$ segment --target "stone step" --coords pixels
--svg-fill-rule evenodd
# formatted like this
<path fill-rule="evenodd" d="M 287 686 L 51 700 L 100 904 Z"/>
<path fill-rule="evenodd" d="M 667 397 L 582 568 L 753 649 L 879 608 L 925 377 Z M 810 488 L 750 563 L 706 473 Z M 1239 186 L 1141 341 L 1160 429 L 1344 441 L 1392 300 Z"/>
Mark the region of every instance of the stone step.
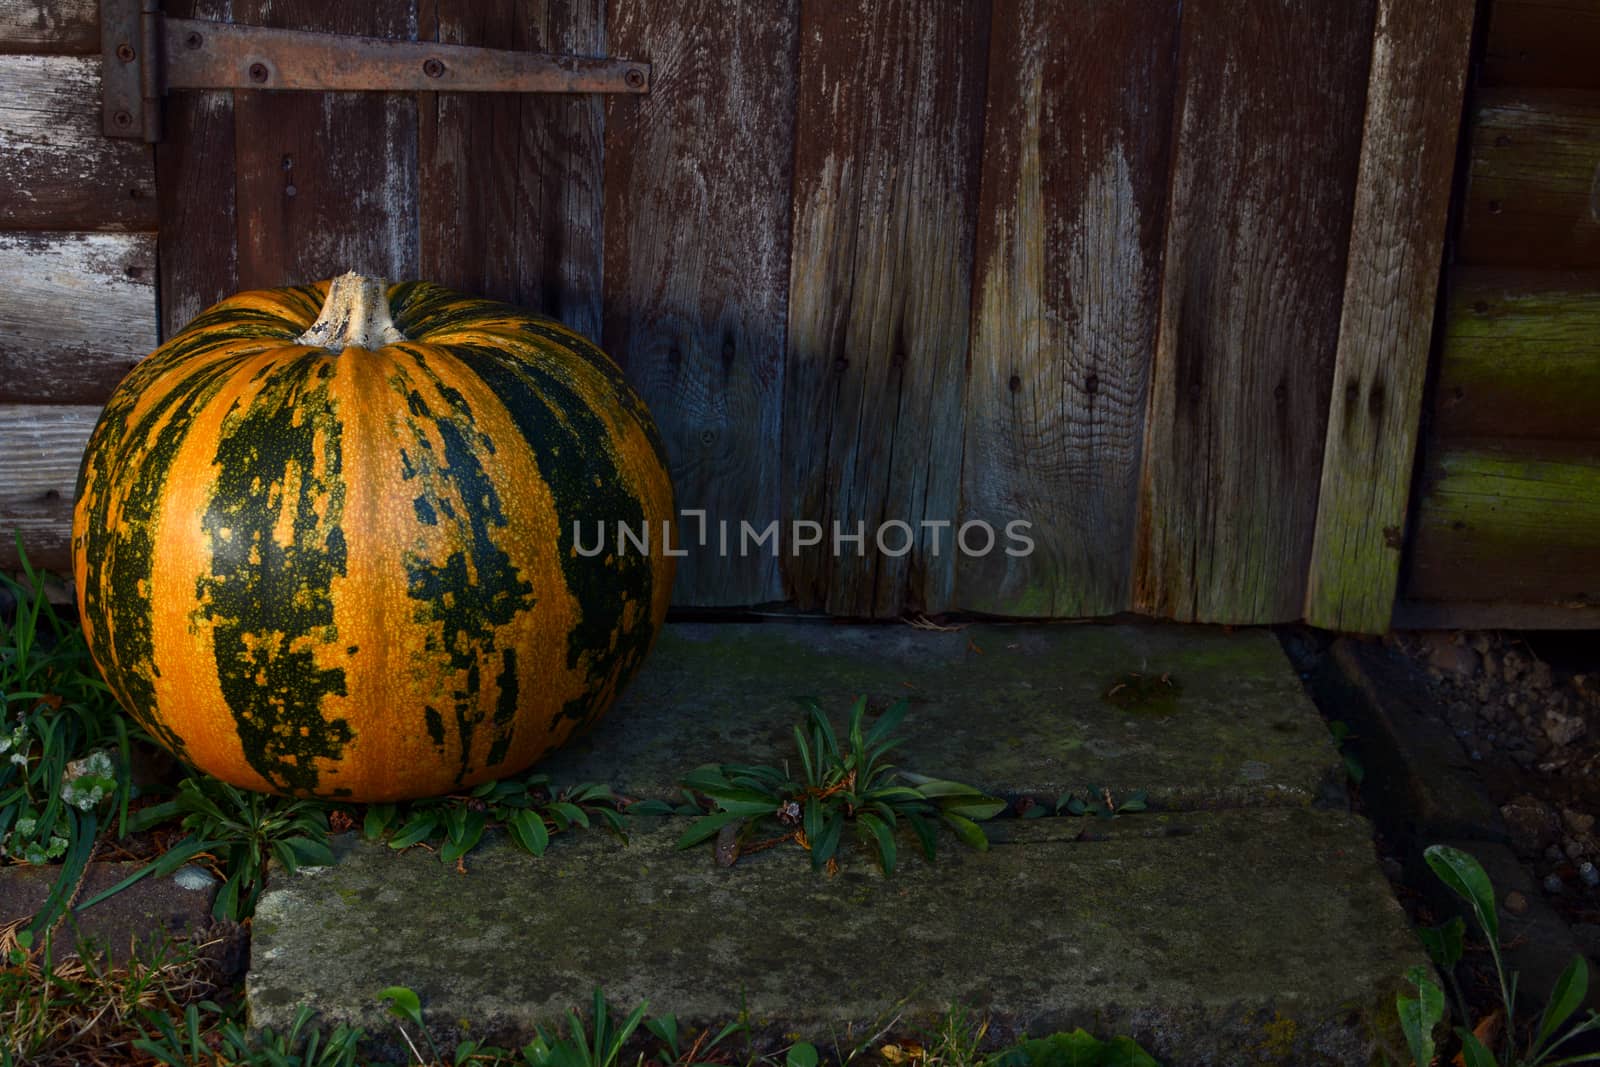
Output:
<path fill-rule="evenodd" d="M 1163 625 L 975 625 L 956 632 L 927 632 L 903 624 L 839 625 L 777 621 L 757 624 L 679 623 L 665 627 L 651 658 L 615 708 L 592 734 L 551 757 L 543 765 L 556 782 L 604 781 L 633 796 L 670 797 L 683 773 L 709 762 L 774 763 L 795 757 L 791 729 L 805 714 L 796 698 L 814 696 L 841 726 L 857 695 L 882 703 L 903 697 L 911 704 L 895 763 L 912 771 L 957 779 L 997 793 L 1054 798 L 1092 785 L 1110 788 L 1116 797 L 1143 788 L 1154 805 L 1171 808 L 1207 808 L 1307 803 L 1332 796 L 1342 803 L 1343 768 L 1328 731 L 1270 631 Z M 1106 700 L 1107 692 L 1136 673 L 1149 680 L 1152 698 L 1125 708 Z M 1156 681 L 1164 674 L 1178 686 L 1175 691 Z"/>
<path fill-rule="evenodd" d="M 515 1043 L 585 1003 L 596 985 L 625 1010 L 647 998 L 653 1011 L 708 1025 L 747 1016 L 774 1041 L 797 1034 L 821 1042 L 884 1028 L 911 1035 L 957 1003 L 989 1015 L 995 1035 L 1085 1027 L 1102 1035 L 1129 1033 L 1170 1066 L 1237 1063 L 1364 1064 L 1392 1028 L 1394 999 L 1404 970 L 1424 958 L 1374 861 L 1367 823 L 1344 812 L 1291 807 L 1140 815 L 1093 823 L 1098 839 L 1080 840 L 1085 819 L 994 822 L 995 844 L 982 854 L 947 840 L 935 866 L 903 849 L 902 868 L 888 879 L 856 848 L 835 877 L 812 873 L 806 854 L 788 845 L 745 857 L 731 868 L 715 866 L 709 846 L 674 851 L 686 820 L 673 819 L 634 835 L 628 846 L 598 831 L 560 839 L 538 860 L 494 839 L 469 856 L 465 875 L 420 849 L 401 853 L 348 836 L 336 840 L 337 865 L 274 878 L 255 917 L 248 995 L 252 1024 L 283 1028 L 302 1003 L 381 1036 L 379 1055 L 404 1055 L 375 995 L 391 983 L 417 989 L 437 1037 L 454 1041 L 469 1020 L 471 1036 Z"/>

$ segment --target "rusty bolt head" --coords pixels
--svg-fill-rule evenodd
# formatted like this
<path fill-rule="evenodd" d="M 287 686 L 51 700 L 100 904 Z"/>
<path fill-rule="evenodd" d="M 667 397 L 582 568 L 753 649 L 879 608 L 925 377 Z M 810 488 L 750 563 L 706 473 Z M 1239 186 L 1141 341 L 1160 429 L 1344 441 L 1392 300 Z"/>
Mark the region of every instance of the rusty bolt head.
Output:
<path fill-rule="evenodd" d="M 114 124 L 120 128 L 129 128 L 132 124 L 132 116 L 127 110 L 119 110 L 113 114 L 112 119 Z"/>
<path fill-rule="evenodd" d="M 252 64 L 249 68 L 248 73 L 251 80 L 257 83 L 263 83 L 267 81 L 269 77 L 269 72 L 267 68 L 263 63 L 258 62 Z"/>
<path fill-rule="evenodd" d="M 119 60 L 125 63 L 132 62 L 136 56 L 135 50 L 128 44 L 124 42 L 119 44 L 116 49 L 115 53 Z"/>
<path fill-rule="evenodd" d="M 186 47 L 192 50 L 196 50 L 202 47 L 203 43 L 203 36 L 197 32 L 191 31 L 185 37 L 185 43 Z"/>
<path fill-rule="evenodd" d="M 428 58 L 423 64 L 423 71 L 425 75 L 431 78 L 436 78 L 441 77 L 444 72 L 444 64 L 436 58 Z"/>
<path fill-rule="evenodd" d="M 636 68 L 630 68 L 625 72 L 624 77 L 625 84 L 630 88 L 635 89 L 639 89 L 644 87 L 646 79 L 643 71 Z"/>

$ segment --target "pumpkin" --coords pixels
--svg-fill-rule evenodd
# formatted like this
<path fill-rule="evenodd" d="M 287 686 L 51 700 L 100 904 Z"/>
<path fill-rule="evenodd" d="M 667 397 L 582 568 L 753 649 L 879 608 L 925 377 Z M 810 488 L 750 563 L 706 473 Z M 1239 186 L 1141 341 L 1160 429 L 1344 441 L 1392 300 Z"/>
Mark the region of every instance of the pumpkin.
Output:
<path fill-rule="evenodd" d="M 614 363 L 581 336 L 552 320 L 420 281 L 394 285 L 352 274 L 314 285 L 242 293 L 211 307 L 134 368 L 113 394 L 92 433 L 80 471 L 72 539 L 79 612 L 93 657 L 121 705 L 182 761 L 240 787 L 283 794 L 376 801 L 428 796 L 519 772 L 600 719 L 645 657 L 666 612 L 675 563 L 667 534 L 674 503 L 659 437 L 645 406 Z"/>

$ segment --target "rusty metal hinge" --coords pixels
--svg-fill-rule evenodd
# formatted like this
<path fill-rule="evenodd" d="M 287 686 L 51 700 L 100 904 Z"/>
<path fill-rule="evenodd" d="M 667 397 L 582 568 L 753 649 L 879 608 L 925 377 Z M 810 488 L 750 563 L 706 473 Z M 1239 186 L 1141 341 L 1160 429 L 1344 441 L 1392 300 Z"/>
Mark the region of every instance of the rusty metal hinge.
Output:
<path fill-rule="evenodd" d="M 103 67 L 103 129 L 108 136 L 161 140 L 161 99 L 169 90 L 196 89 L 594 93 L 647 93 L 650 86 L 651 64 L 624 60 L 519 52 L 486 48 L 246 26 L 207 20 L 168 18 L 159 9 L 160 0 L 101 0 Z"/>

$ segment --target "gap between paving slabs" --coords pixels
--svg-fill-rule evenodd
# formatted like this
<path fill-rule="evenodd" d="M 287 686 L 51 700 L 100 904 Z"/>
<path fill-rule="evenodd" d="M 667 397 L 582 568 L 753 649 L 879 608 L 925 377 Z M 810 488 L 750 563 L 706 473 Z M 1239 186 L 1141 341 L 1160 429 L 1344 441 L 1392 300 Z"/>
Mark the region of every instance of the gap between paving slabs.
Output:
<path fill-rule="evenodd" d="M 1081 841 L 1082 819 L 990 822 L 995 847 L 980 855 L 945 839 L 934 867 L 902 848 L 902 870 L 885 880 L 865 853 L 850 852 L 837 878 L 813 875 L 803 853 L 783 847 L 717 868 L 708 849 L 673 851 L 683 821 L 639 828 L 627 849 L 599 832 L 562 838 L 539 860 L 492 840 L 469 856 L 464 878 L 424 852 L 399 853 L 346 836 L 337 866 L 274 879 L 258 908 L 247 991 L 254 1024 L 282 1026 L 301 1003 L 393 1039 L 375 992 L 390 983 L 413 986 L 441 1032 L 516 1041 L 603 985 L 616 1004 L 642 1000 L 691 1022 L 727 1021 L 746 1009 L 759 1026 L 825 1040 L 900 1017 L 903 1032 L 959 1001 L 992 1015 L 996 1036 L 1082 1025 L 1103 1035 L 1125 1031 L 1172 1065 L 1246 1062 L 1363 1063 L 1390 1027 L 1401 974 L 1424 957 L 1376 865 L 1366 822 L 1327 802 L 1342 765 L 1324 726 L 1270 633 L 1161 626 L 977 626 L 952 634 L 897 627 L 768 624 L 673 624 L 618 709 L 587 742 L 546 762 L 554 781 L 605 780 L 632 796 L 673 796 L 678 777 L 702 762 L 774 762 L 789 756 L 798 695 L 814 695 L 841 723 L 854 696 L 912 700 L 897 763 L 1004 794 L 1054 797 L 1092 785 L 1145 792 L 1160 811 L 1094 823 L 1095 840 Z M 1103 697 L 1120 676 L 1168 673 L 1182 688 L 1176 703 L 1117 709 Z"/>

